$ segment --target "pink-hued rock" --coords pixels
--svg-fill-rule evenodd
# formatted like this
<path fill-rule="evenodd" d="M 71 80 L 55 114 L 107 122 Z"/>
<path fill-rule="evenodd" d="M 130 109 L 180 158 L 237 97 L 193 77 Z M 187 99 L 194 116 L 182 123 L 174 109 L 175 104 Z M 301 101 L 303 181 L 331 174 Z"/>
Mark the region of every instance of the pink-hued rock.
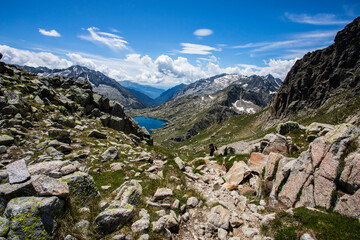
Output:
<path fill-rule="evenodd" d="M 235 189 L 243 180 L 245 178 L 251 173 L 251 169 L 243 162 L 241 161 L 239 162 L 235 162 L 229 171 L 225 174 L 224 178 L 226 182 L 224 185 L 225 188 L 230 189 Z"/>
<path fill-rule="evenodd" d="M 349 155 L 345 160 L 345 166 L 340 178 L 340 184 L 344 186 L 346 190 L 350 193 L 354 193 L 356 191 L 360 188 L 360 155 L 359 151 Z"/>
<path fill-rule="evenodd" d="M 262 173 L 262 172 L 267 163 L 269 157 L 270 156 L 255 152 L 251 154 L 248 164 L 249 167 L 252 171 L 258 173 L 261 177 Z"/>
<path fill-rule="evenodd" d="M 267 160 L 265 168 L 265 172 L 264 179 L 268 179 L 268 180 L 272 178 L 275 168 L 276 163 L 285 156 L 281 155 L 283 154 L 275 153 L 270 153 L 268 156 L 268 160 Z"/>
<path fill-rule="evenodd" d="M 360 188 L 359 190 L 354 193 L 356 194 L 351 195 L 345 194 L 347 195 L 342 196 L 337 203 L 334 209 L 335 212 L 346 215 L 350 217 L 359 218 L 360 216 Z"/>
<path fill-rule="evenodd" d="M 32 177 L 33 181 L 32 184 L 36 192 L 41 196 L 57 196 L 66 198 L 69 194 L 69 188 L 66 182 L 62 182 L 57 179 L 52 178 L 45 175 L 38 175 Z"/>

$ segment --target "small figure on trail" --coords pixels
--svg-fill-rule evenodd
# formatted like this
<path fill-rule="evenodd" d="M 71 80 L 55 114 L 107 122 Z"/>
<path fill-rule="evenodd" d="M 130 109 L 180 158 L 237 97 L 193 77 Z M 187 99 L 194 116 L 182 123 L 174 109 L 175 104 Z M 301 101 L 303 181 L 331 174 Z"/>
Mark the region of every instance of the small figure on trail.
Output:
<path fill-rule="evenodd" d="M 218 149 L 216 147 L 212 142 L 209 146 L 210 150 L 210 156 L 213 156 L 214 152 Z"/>

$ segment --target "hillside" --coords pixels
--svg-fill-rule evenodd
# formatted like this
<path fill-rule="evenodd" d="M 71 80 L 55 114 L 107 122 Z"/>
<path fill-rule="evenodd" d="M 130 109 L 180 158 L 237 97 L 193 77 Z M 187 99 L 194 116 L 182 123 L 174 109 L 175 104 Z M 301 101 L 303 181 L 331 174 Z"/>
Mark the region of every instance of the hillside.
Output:
<path fill-rule="evenodd" d="M 71 77 L 77 78 L 82 77 L 86 79 L 93 84 L 93 89 L 100 94 L 112 100 L 118 101 L 122 103 L 125 108 L 143 108 L 149 106 L 143 103 L 137 96 L 114 80 L 97 71 L 91 70 L 85 67 L 81 66 L 72 66 L 66 69 L 50 69 L 43 67 L 36 68 L 24 66 L 24 70 L 25 69 L 40 76 L 49 77 L 57 76 L 61 76 L 66 78 Z"/>
<path fill-rule="evenodd" d="M 161 105 L 146 109 L 128 111 L 133 116 L 147 116 L 168 121 L 164 128 L 155 130 L 153 134 L 157 141 L 169 145 L 171 141 L 178 142 L 182 142 L 189 139 L 207 129 L 214 124 L 220 124 L 227 120 L 240 114 L 251 114 L 259 111 L 270 103 L 272 95 L 257 88 L 253 91 L 244 89 L 242 85 L 233 84 L 227 88 L 216 93 L 197 96 L 187 96 L 176 98 Z M 261 84 L 256 85 L 261 87 Z"/>

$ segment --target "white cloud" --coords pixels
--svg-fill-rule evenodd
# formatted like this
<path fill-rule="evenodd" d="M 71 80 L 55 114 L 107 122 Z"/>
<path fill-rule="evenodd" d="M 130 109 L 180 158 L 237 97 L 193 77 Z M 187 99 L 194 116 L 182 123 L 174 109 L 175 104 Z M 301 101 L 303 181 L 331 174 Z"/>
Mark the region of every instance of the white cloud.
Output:
<path fill-rule="evenodd" d="M 288 60 L 272 59 L 265 61 L 263 66 L 239 64 L 233 67 L 222 68 L 218 60 L 214 55 L 207 58 L 198 58 L 195 65 L 189 62 L 187 58 L 181 57 L 173 58 L 167 55 L 161 55 L 154 60 L 147 55 L 133 54 L 129 54 L 124 58 L 105 58 L 100 56 L 81 53 L 67 53 L 66 56 L 69 60 L 57 56 L 51 53 L 45 52 L 34 52 L 12 48 L 5 45 L 0 45 L 0 50 L 4 55 L 3 60 L 8 63 L 31 66 L 36 67 L 41 66 L 45 66 L 49 68 L 66 68 L 72 65 L 82 65 L 94 70 L 99 71 L 116 80 L 130 80 L 142 84 L 157 86 L 167 88 L 182 83 L 188 84 L 199 79 L 225 73 L 229 74 L 234 73 L 244 75 L 264 75 L 271 74 L 275 77 L 284 78 L 296 60 L 294 59 Z"/>
<path fill-rule="evenodd" d="M 212 47 L 204 45 L 188 43 L 181 43 L 181 45 L 183 48 L 180 52 L 180 53 L 191 54 L 206 55 L 211 54 L 212 51 L 221 51 L 220 47 L 219 49 Z"/>
<path fill-rule="evenodd" d="M 209 29 L 197 29 L 193 34 L 199 37 L 201 37 L 208 36 L 213 34 L 213 30 Z"/>
<path fill-rule="evenodd" d="M 103 44 L 114 50 L 128 49 L 128 42 L 122 39 L 124 38 L 113 33 L 101 32 L 100 32 L 98 28 L 94 27 L 91 27 L 86 30 L 91 34 L 89 35 L 81 35 L 79 36 L 81 39 L 90 41 L 94 43 L 98 43 Z"/>
<path fill-rule="evenodd" d="M 313 16 L 312 16 L 305 14 L 291 14 L 286 12 L 285 15 L 289 20 L 293 22 L 300 23 L 315 25 L 342 25 L 351 22 L 350 20 L 341 20 L 337 19 L 336 15 L 332 14 L 317 14 Z"/>
<path fill-rule="evenodd" d="M 67 68 L 73 64 L 69 61 L 59 57 L 51 53 L 47 52 L 34 52 L 12 48 L 8 46 L 4 45 L 0 45 L 0 52 L 4 55 L 2 61 L 12 64 L 23 65 L 34 67 L 44 66 L 50 68 Z"/>
<path fill-rule="evenodd" d="M 97 65 L 91 60 L 87 58 L 85 58 L 80 55 L 76 53 L 69 53 L 66 55 L 70 58 L 73 65 L 79 65 L 84 66 L 90 69 L 95 70 L 96 70 Z"/>
<path fill-rule="evenodd" d="M 46 30 L 39 28 L 39 31 L 42 35 L 54 37 L 59 37 L 61 36 L 60 33 L 59 33 L 55 30 L 46 31 Z"/>

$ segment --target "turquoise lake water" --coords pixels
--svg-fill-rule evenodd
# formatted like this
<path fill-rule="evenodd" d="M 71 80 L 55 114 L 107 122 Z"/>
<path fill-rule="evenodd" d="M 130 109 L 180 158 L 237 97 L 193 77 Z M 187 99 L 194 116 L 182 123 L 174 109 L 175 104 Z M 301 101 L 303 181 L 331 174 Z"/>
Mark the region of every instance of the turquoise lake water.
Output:
<path fill-rule="evenodd" d="M 167 122 L 162 120 L 151 118 L 147 118 L 140 116 L 136 116 L 138 117 L 133 117 L 138 123 L 141 127 L 145 127 L 149 132 L 151 132 L 150 129 L 158 129 L 163 127 L 163 123 L 164 124 Z"/>

